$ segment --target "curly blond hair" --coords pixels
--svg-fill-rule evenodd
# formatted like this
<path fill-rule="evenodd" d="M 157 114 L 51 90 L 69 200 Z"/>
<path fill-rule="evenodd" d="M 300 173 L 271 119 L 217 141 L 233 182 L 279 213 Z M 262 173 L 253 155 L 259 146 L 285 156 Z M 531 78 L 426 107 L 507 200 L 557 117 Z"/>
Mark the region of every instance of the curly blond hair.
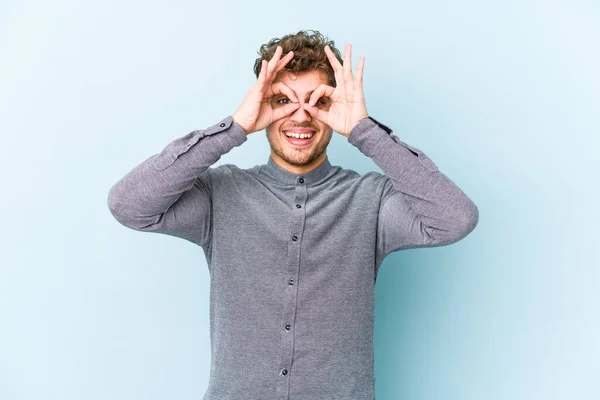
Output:
<path fill-rule="evenodd" d="M 257 78 L 260 73 L 261 65 L 263 60 L 271 60 L 278 46 L 282 46 L 282 58 L 290 51 L 294 51 L 294 56 L 290 62 L 285 66 L 283 70 L 296 74 L 312 70 L 320 70 L 326 74 L 328 83 L 331 87 L 336 87 L 335 75 L 326 54 L 324 50 L 325 45 L 328 45 L 338 60 L 343 64 L 343 60 L 339 50 L 335 48 L 335 43 L 322 35 L 319 31 L 309 30 L 286 35 L 281 38 L 273 38 L 267 43 L 262 45 L 258 52 L 259 56 L 254 63 L 254 72 Z"/>

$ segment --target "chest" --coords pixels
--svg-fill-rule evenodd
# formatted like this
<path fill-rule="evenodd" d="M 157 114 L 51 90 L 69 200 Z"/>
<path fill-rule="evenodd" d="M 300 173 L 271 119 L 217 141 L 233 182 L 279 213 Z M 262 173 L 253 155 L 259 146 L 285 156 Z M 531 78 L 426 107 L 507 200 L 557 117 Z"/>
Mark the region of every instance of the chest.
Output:
<path fill-rule="evenodd" d="M 377 219 L 381 194 L 373 187 L 361 181 L 338 182 L 319 187 L 303 186 L 273 186 L 251 179 L 238 179 L 224 182 L 213 188 L 213 210 L 212 214 L 213 242 L 216 246 L 235 243 L 237 250 L 250 258 L 270 254 L 274 260 L 284 259 L 295 246 L 300 248 L 304 260 L 311 263 L 321 264 L 330 258 L 332 252 L 336 252 L 338 261 L 344 262 L 344 258 L 354 261 L 362 257 L 368 259 L 374 250 L 377 230 Z"/>

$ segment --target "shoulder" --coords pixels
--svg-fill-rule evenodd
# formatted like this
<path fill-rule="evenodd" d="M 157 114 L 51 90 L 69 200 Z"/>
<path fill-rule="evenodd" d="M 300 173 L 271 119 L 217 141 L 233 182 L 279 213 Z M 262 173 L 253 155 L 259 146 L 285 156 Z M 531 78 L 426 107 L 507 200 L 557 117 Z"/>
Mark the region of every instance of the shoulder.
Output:
<path fill-rule="evenodd" d="M 257 174 L 262 165 L 257 165 L 253 167 L 249 168 L 241 168 L 234 164 L 223 164 L 213 169 L 215 174 Z"/>
<path fill-rule="evenodd" d="M 371 186 L 379 186 L 384 184 L 390 179 L 383 174 L 379 172 L 373 171 L 369 171 L 362 174 L 352 169 L 344 168 L 340 166 L 332 166 L 332 168 L 337 170 L 334 176 L 339 180 L 347 181 L 352 182 L 356 184 Z"/>
<path fill-rule="evenodd" d="M 330 187 L 336 187 L 345 191 L 349 191 L 353 193 L 361 193 L 372 198 L 372 196 L 381 196 L 391 188 L 391 182 L 389 178 L 380 172 L 370 171 L 360 173 L 355 170 L 338 166 L 332 166 L 332 170 L 335 170 L 326 184 Z"/>
<path fill-rule="evenodd" d="M 219 181 L 223 179 L 231 178 L 236 176 L 251 175 L 258 175 L 261 166 L 257 165 L 251 168 L 241 168 L 234 164 L 222 164 L 222 165 L 211 167 L 207 170 L 205 172 L 210 178 L 213 181 Z"/>

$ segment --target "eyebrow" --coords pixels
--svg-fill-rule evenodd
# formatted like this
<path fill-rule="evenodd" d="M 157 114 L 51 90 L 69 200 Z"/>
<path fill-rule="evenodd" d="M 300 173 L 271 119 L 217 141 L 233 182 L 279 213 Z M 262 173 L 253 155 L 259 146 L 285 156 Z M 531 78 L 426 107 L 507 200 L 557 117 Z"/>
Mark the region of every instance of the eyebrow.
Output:
<path fill-rule="evenodd" d="M 309 98 L 316 89 L 314 89 L 306 93 L 306 94 Z M 281 93 L 277 96 L 285 96 L 285 94 L 283 93 Z"/>

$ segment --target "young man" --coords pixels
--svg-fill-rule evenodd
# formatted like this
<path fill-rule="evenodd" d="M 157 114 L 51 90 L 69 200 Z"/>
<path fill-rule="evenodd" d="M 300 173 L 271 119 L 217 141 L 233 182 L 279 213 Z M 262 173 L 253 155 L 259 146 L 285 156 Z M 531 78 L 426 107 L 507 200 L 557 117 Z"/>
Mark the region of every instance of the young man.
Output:
<path fill-rule="evenodd" d="M 112 213 L 121 224 L 136 230 L 161 233 L 182 238 L 203 247 L 210 274 L 210 327 L 212 356 L 210 382 L 203 400 L 311 399 L 375 399 L 373 354 L 374 288 L 378 270 L 386 255 L 403 249 L 449 245 L 467 236 L 478 224 L 478 208 L 422 151 L 401 141 L 391 130 L 368 115 L 362 88 L 364 58 L 360 58 L 354 75 L 351 66 L 351 45 L 346 46 L 343 59 L 335 46 L 318 32 L 300 32 L 265 43 L 255 64 L 256 81 L 235 113 L 205 130 L 196 130 L 169 143 L 162 152 L 141 163 L 112 187 L 107 201 Z M 210 168 L 225 153 L 247 141 L 247 135 L 265 129 L 272 152 L 266 164 L 243 170 L 231 164 Z M 334 130 L 381 168 L 385 175 L 373 171 L 363 175 L 330 164 L 325 152 Z"/>

